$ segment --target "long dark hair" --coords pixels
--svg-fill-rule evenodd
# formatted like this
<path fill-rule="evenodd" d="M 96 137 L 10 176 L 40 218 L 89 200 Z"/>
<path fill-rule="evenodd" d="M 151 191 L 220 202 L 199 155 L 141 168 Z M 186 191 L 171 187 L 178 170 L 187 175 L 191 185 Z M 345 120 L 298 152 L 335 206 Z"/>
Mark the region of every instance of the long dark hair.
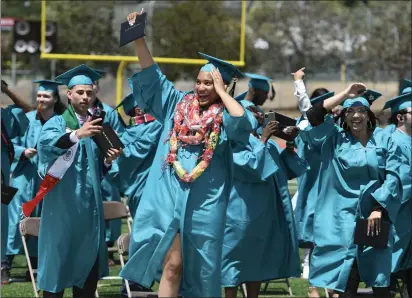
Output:
<path fill-rule="evenodd" d="M 329 89 L 323 88 L 318 88 L 316 89 L 315 89 L 312 93 L 310 97 L 310 99 L 312 99 L 325 94 L 330 92 L 327 90 Z"/>
<path fill-rule="evenodd" d="M 62 102 L 58 91 L 54 94 L 54 95 L 57 101 L 56 102 L 54 106 L 54 112 L 59 115 L 63 114 L 63 113 L 66 109 L 67 108 L 65 104 Z"/>
<path fill-rule="evenodd" d="M 371 123 L 372 124 L 371 127 L 367 127 L 369 131 L 373 131 L 379 123 L 379 120 L 372 111 L 368 108 L 367 107 L 367 111 L 369 119 L 369 120 Z M 347 130 L 344 126 L 344 119 L 348 108 L 344 108 L 341 112 L 337 119 L 340 121 L 335 123 L 341 123 L 339 124 L 346 132 Z"/>

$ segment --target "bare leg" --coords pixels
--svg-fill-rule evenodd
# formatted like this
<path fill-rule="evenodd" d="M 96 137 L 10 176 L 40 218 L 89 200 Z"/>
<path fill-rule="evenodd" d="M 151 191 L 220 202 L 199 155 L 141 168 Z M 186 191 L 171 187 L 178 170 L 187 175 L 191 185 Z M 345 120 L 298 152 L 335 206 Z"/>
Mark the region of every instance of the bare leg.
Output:
<path fill-rule="evenodd" d="M 238 287 L 226 287 L 225 290 L 225 298 L 237 298 L 237 295 Z"/>
<path fill-rule="evenodd" d="M 163 265 L 163 271 L 159 286 L 158 297 L 178 297 L 178 295 L 182 273 L 182 263 L 181 246 L 180 233 L 177 233 L 170 248 L 169 249 L 165 257 Z"/>
<path fill-rule="evenodd" d="M 258 297 L 260 292 L 261 283 L 260 281 L 254 282 L 248 282 L 246 283 L 247 293 L 247 297 L 250 298 L 256 298 Z"/>
<path fill-rule="evenodd" d="M 320 297 L 320 295 L 318 291 L 317 287 L 310 286 L 308 290 L 308 297 L 311 297 L 315 298 Z"/>

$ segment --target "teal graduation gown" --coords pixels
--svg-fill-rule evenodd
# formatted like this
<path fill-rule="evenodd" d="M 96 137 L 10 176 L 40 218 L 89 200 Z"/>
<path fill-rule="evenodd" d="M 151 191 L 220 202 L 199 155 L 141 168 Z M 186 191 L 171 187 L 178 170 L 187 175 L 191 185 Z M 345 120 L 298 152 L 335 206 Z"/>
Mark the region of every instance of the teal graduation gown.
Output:
<path fill-rule="evenodd" d="M 292 205 L 287 180 L 303 174 L 307 169 L 307 163 L 298 157 L 296 153 L 291 153 L 287 150 L 281 151 L 275 141 L 271 140 L 265 145 L 256 136 L 250 135 L 248 146 L 234 146 L 234 182 L 228 205 L 226 224 L 223 247 L 222 276 L 222 287 L 233 287 L 249 281 L 261 281 L 300 276 L 300 266 L 299 251 Z"/>
<path fill-rule="evenodd" d="M 305 248 L 311 248 L 313 245 L 313 224 L 314 212 L 318 195 L 317 189 L 318 189 L 320 167 L 321 165 L 321 159 L 320 152 L 313 150 L 309 150 L 308 145 L 304 143 L 299 135 L 295 138 L 295 145 L 300 157 L 308 162 L 310 168 L 305 173 L 297 178 L 298 184 L 298 195 L 296 204 L 295 215 L 298 239 L 300 247 Z M 302 121 L 303 117 L 301 117 L 298 122 Z"/>
<path fill-rule="evenodd" d="M 18 136 L 24 135 L 28 125 L 28 120 L 23 110 L 15 105 L 11 105 L 5 108 L 1 108 L 1 114 L 2 130 L 4 127 L 9 138 L 10 144 L 12 144 L 11 140 Z M 1 204 L 1 260 L 4 260 L 7 248 L 8 230 L 8 205 Z M 3 182 L 8 185 L 10 180 L 11 166 L 13 160 L 10 160 L 8 151 L 3 139 L 1 141 L 2 144 L 1 149 L 1 171 Z"/>
<path fill-rule="evenodd" d="M 38 243 L 38 288 L 50 292 L 59 292 L 67 288 L 75 286 L 82 288 L 94 264 L 98 260 L 99 277 L 107 276 L 108 272 L 107 248 L 104 236 L 105 225 L 101 189 L 102 167 L 104 166 L 99 150 L 91 138 L 83 138 L 80 142 L 74 161 L 61 180 L 44 198 L 42 210 Z M 44 125 L 38 142 L 39 168 L 40 174 L 44 177 L 48 170 L 59 156 L 68 151 L 55 146 L 56 142 L 66 133 L 66 123 L 62 116 L 55 116 Z M 117 166 L 114 162 L 112 167 Z"/>
<path fill-rule="evenodd" d="M 128 197 L 128 205 L 132 218 L 134 218 L 138 204 L 142 195 L 157 148 L 162 130 L 162 126 L 159 121 L 155 120 L 150 122 L 128 127 L 125 132 L 121 134 L 120 138 L 125 147 L 122 154 L 117 160 L 119 168 L 118 179 L 119 187 L 120 191 Z"/>
<path fill-rule="evenodd" d="M 220 279 L 222 250 L 227 202 L 231 191 L 233 158 L 229 140 L 246 143 L 256 121 L 251 113 L 246 111 L 242 117 L 232 117 L 224 110 L 221 132 L 214 154 L 209 166 L 200 177 L 190 184 L 182 182 L 170 167 L 164 168 L 166 156 L 169 152 L 169 142 L 164 142 L 172 128 L 175 109 L 178 102 L 184 97 L 186 93 L 175 89 L 174 85 L 163 75 L 156 63 L 131 77 L 128 82 L 139 107 L 156 118 L 163 126 L 159 144 L 139 205 L 139 211 L 135 216 L 129 251 L 129 260 L 120 274 L 123 278 L 134 281 L 149 288 L 154 280 L 160 281 L 164 257 L 179 229 L 182 248 L 183 270 L 180 293 L 184 296 L 199 297 L 221 297 Z M 189 173 L 195 166 L 202 153 L 203 146 L 182 146 L 178 152 L 178 160 Z"/>
<path fill-rule="evenodd" d="M 23 249 L 19 227 L 21 216 L 21 206 L 32 199 L 36 194 L 40 186 L 41 180 L 38 174 L 38 154 L 34 155 L 30 160 L 23 156 L 24 152 L 27 148 L 37 148 L 37 144 L 43 125 L 37 117 L 37 111 L 31 111 L 26 114 L 29 121 L 29 125 L 23 137 L 17 137 L 13 139 L 15 151 L 15 155 L 12 167 L 12 176 L 11 185 L 19 189 L 9 206 L 9 224 L 7 250 L 7 255 L 15 255 L 23 253 Z M 27 243 L 30 256 L 37 256 L 37 237 L 28 237 Z M 30 216 L 35 217 L 40 217 L 41 213 L 41 202 Z"/>
<path fill-rule="evenodd" d="M 388 287 L 390 280 L 393 238 L 391 230 L 387 249 L 358 246 L 353 241 L 356 219 L 369 217 L 371 212 L 378 204 L 387 211 L 390 221 L 394 222 L 400 206 L 402 190 L 399 174 L 400 162 L 400 150 L 386 134 L 382 134 L 380 128 L 376 128 L 372 136 L 365 147 L 354 137 L 349 133 L 342 130 L 334 124 L 333 119 L 330 118 L 317 127 L 308 127 L 299 133 L 303 140 L 314 150 L 320 150 L 322 165 L 320 171 L 318 200 L 315 208 L 314 225 L 314 248 L 311 260 L 310 275 L 310 285 L 344 291 L 354 260 L 357 260 L 361 280 L 369 286 L 376 287 Z"/>
<path fill-rule="evenodd" d="M 109 123 L 116 133 L 121 134 L 124 130 L 124 126 L 119 118 L 120 117 L 116 110 L 104 103 L 98 100 L 97 105 L 105 111 L 106 115 L 104 121 L 105 123 Z M 120 192 L 117 186 L 108 179 L 108 176 L 104 176 L 101 183 L 101 187 L 102 197 L 103 201 L 115 201 L 120 202 L 121 200 Z M 122 219 L 117 219 L 105 222 L 106 227 L 105 242 L 115 242 L 121 234 L 121 229 Z"/>
<path fill-rule="evenodd" d="M 402 160 L 400 168 L 400 174 L 402 182 L 403 192 L 401 207 L 397 216 L 395 224 L 392 266 L 392 272 L 396 272 L 400 270 L 407 269 L 412 267 L 412 198 L 411 200 L 412 192 L 412 138 L 399 130 L 393 125 L 388 125 L 383 131 L 391 135 L 393 142 L 399 146 L 402 152 Z"/>

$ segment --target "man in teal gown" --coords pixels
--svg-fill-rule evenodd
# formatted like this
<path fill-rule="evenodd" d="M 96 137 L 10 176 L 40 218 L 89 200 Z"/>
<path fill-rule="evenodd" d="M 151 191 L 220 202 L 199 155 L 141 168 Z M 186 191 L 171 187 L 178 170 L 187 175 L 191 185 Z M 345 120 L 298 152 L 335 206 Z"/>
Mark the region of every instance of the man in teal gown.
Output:
<path fill-rule="evenodd" d="M 65 287 L 73 287 L 73 297 L 93 297 L 96 290 L 98 279 L 108 274 L 107 247 L 105 243 L 104 215 L 101 191 L 101 179 L 109 170 L 114 176 L 117 171 L 116 163 L 111 163 L 121 152 L 112 148 L 104 159 L 101 152 L 90 137 L 101 132 L 101 118 L 91 121 L 88 113 L 89 103 L 93 95 L 92 85 L 94 81 L 98 80 L 101 76 L 85 65 L 80 65 L 57 77 L 56 80 L 61 81 L 69 87 L 67 93 L 70 103 L 67 109 L 62 116 L 55 116 L 45 124 L 38 142 L 39 166 L 39 173 L 47 179 L 50 168 L 59 165 L 62 160 L 70 160 L 74 161 L 67 169 L 64 175 L 57 184 L 44 198 L 41 218 L 38 244 L 39 250 L 38 288 L 43 290 L 43 297 L 63 297 Z"/>
<path fill-rule="evenodd" d="M 403 192 L 402 203 L 395 223 L 393 255 L 392 264 L 392 272 L 398 273 L 392 276 L 392 285 L 396 280 L 396 276 L 403 276 L 410 296 L 412 296 L 412 202 L 412 156 L 412 140 L 411 136 L 412 126 L 412 82 L 404 79 L 401 94 L 386 103 L 384 109 L 391 109 L 390 124 L 382 131 L 389 134 L 394 142 L 399 146 L 402 152 L 402 163 L 400 169 L 400 174 L 402 181 Z"/>

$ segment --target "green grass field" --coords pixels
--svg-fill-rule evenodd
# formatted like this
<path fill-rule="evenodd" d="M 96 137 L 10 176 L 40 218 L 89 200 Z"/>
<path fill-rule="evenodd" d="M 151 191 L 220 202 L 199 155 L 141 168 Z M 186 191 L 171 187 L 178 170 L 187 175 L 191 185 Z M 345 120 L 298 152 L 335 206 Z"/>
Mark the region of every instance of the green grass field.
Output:
<path fill-rule="evenodd" d="M 1 287 L 1 297 L 34 297 L 31 282 L 13 282 L 9 284 Z M 98 291 L 100 297 L 121 297 L 120 292 L 121 284 L 121 280 L 113 280 L 111 281 L 103 281 L 99 282 Z M 262 292 L 261 297 L 277 297 L 288 296 L 287 287 L 285 283 L 271 282 L 266 292 Z M 24 256 L 17 256 L 14 261 L 12 270 L 11 271 L 11 277 L 17 279 L 24 279 L 27 268 L 26 260 Z M 299 297 L 307 297 L 308 281 L 300 278 L 290 279 L 293 295 Z M 117 276 L 121 269 L 120 264 L 110 268 L 110 276 Z M 289 184 L 291 194 L 294 194 L 296 190 L 296 181 L 292 180 Z M 66 289 L 64 297 L 72 297 L 71 289 Z M 127 226 L 124 221 L 122 229 L 123 234 L 127 232 Z M 322 297 L 326 296 L 324 290 L 320 291 Z M 119 259 L 117 255 L 114 256 L 117 262 Z M 156 291 L 158 285 L 154 285 L 154 290 Z M 241 297 L 240 292 L 238 297 Z"/>

